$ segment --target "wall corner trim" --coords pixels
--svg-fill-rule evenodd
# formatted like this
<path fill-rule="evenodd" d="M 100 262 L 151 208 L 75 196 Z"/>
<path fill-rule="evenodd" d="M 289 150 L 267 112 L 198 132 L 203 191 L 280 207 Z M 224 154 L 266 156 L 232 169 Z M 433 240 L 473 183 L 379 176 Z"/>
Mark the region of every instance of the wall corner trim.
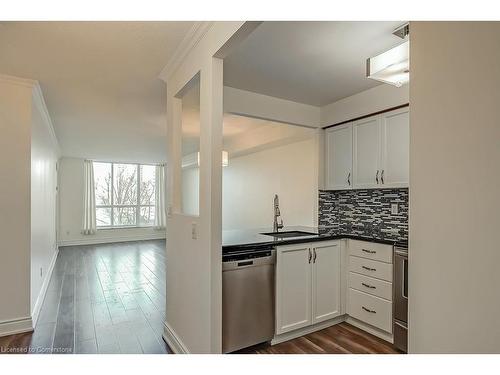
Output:
<path fill-rule="evenodd" d="M 33 323 L 31 317 L 23 317 L 25 318 L 20 318 L 2 321 L 0 321 L 0 337 L 5 336 L 33 331 Z"/>
<path fill-rule="evenodd" d="M 60 248 L 56 247 L 49 265 L 48 272 L 46 272 L 44 280 L 31 315 L 32 317 L 33 327 L 36 327 L 40 312 L 50 281 Z"/>
<path fill-rule="evenodd" d="M 174 53 L 170 59 L 160 73 L 159 78 L 166 82 L 168 78 L 178 67 L 191 50 L 193 50 L 206 33 L 210 30 L 214 23 L 213 21 L 197 21 L 191 28 L 187 33 L 176 49 Z"/>
<path fill-rule="evenodd" d="M 179 337 L 175 332 L 168 324 L 165 320 L 164 325 L 164 332 L 162 336 L 163 338 L 175 354 L 190 354 L 190 352 Z"/>

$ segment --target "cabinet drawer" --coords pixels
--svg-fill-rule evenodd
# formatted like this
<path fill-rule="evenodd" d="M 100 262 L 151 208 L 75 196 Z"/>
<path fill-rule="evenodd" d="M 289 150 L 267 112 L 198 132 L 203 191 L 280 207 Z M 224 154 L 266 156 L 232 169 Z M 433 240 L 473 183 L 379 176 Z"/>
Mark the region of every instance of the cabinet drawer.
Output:
<path fill-rule="evenodd" d="M 353 240 L 349 240 L 349 251 L 350 255 L 352 255 L 369 259 L 376 260 L 388 263 L 392 263 L 393 249 L 392 245 L 388 245 L 363 241 Z"/>
<path fill-rule="evenodd" d="M 349 271 L 359 273 L 365 275 L 392 282 L 392 271 L 393 267 L 392 264 L 371 260 L 362 258 L 355 256 L 349 256 Z"/>
<path fill-rule="evenodd" d="M 362 275 L 357 273 L 349 272 L 348 283 L 348 287 L 354 289 L 383 298 L 387 300 L 392 301 L 392 283 L 378 279 Z"/>
<path fill-rule="evenodd" d="M 392 332 L 392 302 L 349 288 L 348 295 L 348 309 L 347 313 L 351 316 L 362 321 L 387 332 Z"/>

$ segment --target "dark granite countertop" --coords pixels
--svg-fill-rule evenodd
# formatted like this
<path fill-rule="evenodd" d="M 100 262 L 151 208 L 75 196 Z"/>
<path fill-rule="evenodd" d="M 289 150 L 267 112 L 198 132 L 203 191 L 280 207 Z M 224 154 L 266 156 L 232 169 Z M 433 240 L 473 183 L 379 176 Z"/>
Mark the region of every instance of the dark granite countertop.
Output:
<path fill-rule="evenodd" d="M 229 230 L 223 231 L 223 253 L 231 253 L 237 251 L 243 251 L 250 248 L 265 246 L 273 246 L 311 242 L 340 239 L 346 238 L 369 241 L 397 246 L 407 248 L 408 246 L 407 241 L 403 241 L 392 234 L 377 233 L 368 235 L 366 234 L 344 233 L 335 228 L 308 227 L 304 226 L 291 226 L 280 229 L 280 232 L 291 231 L 301 231 L 313 233 L 311 236 L 295 237 L 291 238 L 278 238 L 261 234 L 268 232 L 272 232 L 272 228 L 259 228 L 247 230 Z"/>

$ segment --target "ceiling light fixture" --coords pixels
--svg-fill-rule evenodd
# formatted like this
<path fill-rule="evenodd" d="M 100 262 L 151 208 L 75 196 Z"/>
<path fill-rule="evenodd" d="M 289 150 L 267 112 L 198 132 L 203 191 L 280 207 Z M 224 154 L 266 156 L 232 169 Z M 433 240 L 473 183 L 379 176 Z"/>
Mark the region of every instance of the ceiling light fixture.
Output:
<path fill-rule="evenodd" d="M 367 77 L 372 79 L 399 87 L 409 82 L 409 40 L 406 40 L 405 42 L 385 52 L 373 57 L 367 59 Z M 405 24 L 396 29 L 393 34 L 403 39 L 407 39 L 409 32 L 409 25 Z"/>

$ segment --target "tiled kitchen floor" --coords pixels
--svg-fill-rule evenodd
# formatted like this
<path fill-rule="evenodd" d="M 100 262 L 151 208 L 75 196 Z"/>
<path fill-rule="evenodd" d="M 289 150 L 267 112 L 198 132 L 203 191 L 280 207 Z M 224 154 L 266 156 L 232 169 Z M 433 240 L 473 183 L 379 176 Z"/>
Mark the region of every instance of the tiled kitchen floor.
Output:
<path fill-rule="evenodd" d="M 170 351 L 162 338 L 166 302 L 165 297 L 165 240 L 94 245 L 61 247 L 36 328 L 35 332 L 6 338 L 0 338 L 0 342 L 10 340 L 9 346 L 36 353 L 166 353 Z"/>

